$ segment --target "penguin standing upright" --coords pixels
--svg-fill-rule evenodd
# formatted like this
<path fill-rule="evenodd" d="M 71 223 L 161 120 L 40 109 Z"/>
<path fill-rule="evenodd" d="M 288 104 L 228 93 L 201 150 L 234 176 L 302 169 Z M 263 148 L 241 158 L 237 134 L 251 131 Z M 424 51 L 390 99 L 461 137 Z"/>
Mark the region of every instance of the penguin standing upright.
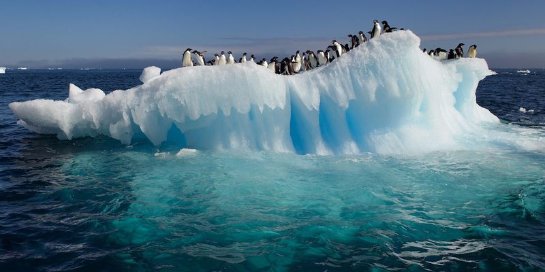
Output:
<path fill-rule="evenodd" d="M 245 51 L 239 61 L 239 63 L 245 63 L 247 62 L 247 58 L 246 57 L 247 53 Z"/>
<path fill-rule="evenodd" d="M 456 54 L 454 50 L 452 49 L 450 49 L 447 57 L 448 60 L 454 59 L 456 58 Z"/>
<path fill-rule="evenodd" d="M 467 55 L 468 58 L 476 58 L 477 54 L 477 45 L 473 44 L 475 45 L 471 45 L 468 50 Z"/>
<path fill-rule="evenodd" d="M 460 43 L 459 43 L 457 47 L 455 49 L 456 58 L 462 58 L 464 54 L 463 50 L 463 46 L 466 44 Z"/>
<path fill-rule="evenodd" d="M 190 48 L 188 48 L 184 51 L 183 56 L 182 63 L 182 67 L 186 67 L 193 66 L 193 62 L 191 56 L 192 49 Z"/>
<path fill-rule="evenodd" d="M 255 62 L 255 58 L 253 54 L 252 54 L 249 61 L 252 62 L 256 63 Z"/>
<path fill-rule="evenodd" d="M 274 74 L 276 70 L 276 62 L 277 58 L 276 56 L 272 58 L 271 58 L 268 64 L 268 69 L 272 71 Z"/>
<path fill-rule="evenodd" d="M 341 56 L 343 53 L 343 47 L 340 43 L 335 40 L 332 41 L 333 48 L 337 55 L 337 58 Z"/>
<path fill-rule="evenodd" d="M 220 58 L 218 54 L 215 54 L 214 61 L 214 65 L 219 65 Z"/>
<path fill-rule="evenodd" d="M 227 63 L 225 53 L 224 51 L 221 51 L 221 53 L 219 57 L 219 61 L 218 64 L 221 65 L 225 65 Z"/>
<path fill-rule="evenodd" d="M 235 60 L 233 56 L 231 51 L 228 51 L 227 64 L 234 64 L 235 62 Z"/>
<path fill-rule="evenodd" d="M 259 64 L 265 67 L 266 68 L 268 68 L 268 64 L 265 58 L 263 58 L 260 62 Z"/>
<path fill-rule="evenodd" d="M 318 50 L 317 52 L 317 56 L 318 66 L 321 66 L 327 64 L 328 60 L 328 58 L 326 56 L 324 51 L 322 50 Z"/>
<path fill-rule="evenodd" d="M 359 46 L 360 41 L 359 40 L 357 36 L 355 35 L 351 35 L 352 34 L 348 35 L 348 36 L 350 40 L 350 49 L 352 49 L 358 46 Z"/>
<path fill-rule="evenodd" d="M 193 51 L 196 61 L 196 65 L 203 66 L 204 66 L 206 62 L 205 63 L 204 52 L 200 52 L 196 50 Z"/>
<path fill-rule="evenodd" d="M 301 56 L 301 69 L 302 71 L 306 71 L 307 69 L 308 57 L 304 51 Z"/>
<path fill-rule="evenodd" d="M 371 39 L 376 38 L 378 38 L 380 36 L 382 29 L 378 21 L 379 20 L 374 20 L 373 23 L 373 27 L 370 33 L 371 35 Z"/>
<path fill-rule="evenodd" d="M 367 42 L 367 38 L 364 33 L 363 31 L 359 31 L 358 35 L 359 45 L 363 44 L 363 43 Z"/>
<path fill-rule="evenodd" d="M 294 72 L 295 73 L 299 73 L 299 72 L 301 69 L 302 65 L 301 56 L 299 51 L 299 49 L 294 57 L 293 55 L 292 62 L 292 69 Z"/>
<path fill-rule="evenodd" d="M 309 70 L 317 67 L 318 65 L 318 61 L 316 56 L 313 51 L 308 50 L 307 53 L 308 59 L 307 70 Z"/>

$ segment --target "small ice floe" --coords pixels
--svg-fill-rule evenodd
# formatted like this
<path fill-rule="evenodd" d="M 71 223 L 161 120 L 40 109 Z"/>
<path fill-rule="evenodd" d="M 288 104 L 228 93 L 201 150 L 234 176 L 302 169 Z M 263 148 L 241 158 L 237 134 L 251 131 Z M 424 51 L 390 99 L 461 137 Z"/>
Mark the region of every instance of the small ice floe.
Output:
<path fill-rule="evenodd" d="M 5 74 L 6 68 L 7 67 L 0 67 L 0 74 Z"/>
<path fill-rule="evenodd" d="M 518 70 L 517 73 L 526 74 L 530 74 L 531 72 L 531 71 L 527 69 L 528 70 Z"/>
<path fill-rule="evenodd" d="M 170 154 L 167 152 L 157 152 L 153 154 L 155 155 L 153 156 L 164 159 L 165 158 Z"/>
<path fill-rule="evenodd" d="M 529 109 L 529 110 L 523 107 L 520 107 L 519 110 L 519 112 L 533 114 L 534 112 L 534 110 L 533 109 Z"/>
<path fill-rule="evenodd" d="M 184 157 L 193 156 L 197 154 L 198 152 L 199 151 L 195 149 L 183 148 L 184 149 L 180 149 L 180 150 L 176 155 L 176 157 Z"/>

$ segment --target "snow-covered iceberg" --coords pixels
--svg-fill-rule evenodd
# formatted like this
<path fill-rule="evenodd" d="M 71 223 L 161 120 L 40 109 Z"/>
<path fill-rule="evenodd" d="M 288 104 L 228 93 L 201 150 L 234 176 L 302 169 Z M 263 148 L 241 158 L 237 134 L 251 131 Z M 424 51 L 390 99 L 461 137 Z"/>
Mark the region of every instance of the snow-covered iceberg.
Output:
<path fill-rule="evenodd" d="M 148 69 L 142 77 L 144 84 L 127 90 L 118 90 L 106 95 L 99 89 L 81 90 L 74 85 L 70 86 L 69 96 L 65 101 L 37 100 L 10 103 L 10 107 L 26 128 L 38 133 L 55 134 L 61 139 L 101 135 L 107 135 L 127 144 L 143 136 L 156 145 L 172 141 L 187 148 L 220 150 L 225 149 L 266 150 L 307 154 L 355 154 L 363 152 L 392 153 L 416 153 L 464 147 L 473 135 L 478 135 L 483 123 L 499 123 L 498 118 L 477 104 L 475 92 L 479 81 L 492 73 L 483 59 L 463 59 L 441 62 L 434 60 L 420 50 L 420 39 L 409 30 L 383 35 L 353 50 L 326 66 L 294 76 L 277 75 L 253 63 L 219 66 L 200 66 L 181 68 L 160 73 L 157 69 Z"/>

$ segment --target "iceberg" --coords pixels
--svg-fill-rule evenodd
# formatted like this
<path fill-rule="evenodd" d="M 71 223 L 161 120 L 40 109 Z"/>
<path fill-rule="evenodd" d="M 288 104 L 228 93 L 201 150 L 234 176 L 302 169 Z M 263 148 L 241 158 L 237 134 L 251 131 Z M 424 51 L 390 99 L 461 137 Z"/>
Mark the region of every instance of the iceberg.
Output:
<path fill-rule="evenodd" d="M 410 31 L 398 31 L 383 35 L 350 51 L 328 65 L 293 76 L 278 75 L 253 63 L 217 66 L 198 66 L 181 68 L 163 72 L 158 67 L 146 68 L 140 78 L 143 84 L 127 90 L 117 90 L 107 94 L 98 89 L 81 90 L 75 85 L 70 85 L 69 96 L 64 102 L 41 99 L 23 102 L 14 102 L 8 105 L 18 118 L 21 125 L 36 133 L 55 134 L 60 139 L 105 135 L 116 139 L 125 144 L 144 138 L 157 146 L 170 142 L 178 143 L 181 148 L 204 150 L 259 150 L 305 154 L 355 154 L 373 152 L 384 154 L 399 153 L 417 153 L 464 148 L 475 135 L 480 135 L 484 124 L 499 124 L 499 119 L 476 102 L 476 89 L 479 81 L 492 73 L 484 59 L 461 59 L 446 61 L 436 61 L 420 50 L 420 38 Z"/>

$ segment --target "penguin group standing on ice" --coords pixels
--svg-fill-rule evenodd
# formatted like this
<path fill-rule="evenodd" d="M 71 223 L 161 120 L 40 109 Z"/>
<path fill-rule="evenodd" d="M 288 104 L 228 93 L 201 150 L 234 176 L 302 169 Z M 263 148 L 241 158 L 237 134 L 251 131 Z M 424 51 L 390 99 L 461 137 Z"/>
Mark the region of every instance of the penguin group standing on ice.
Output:
<path fill-rule="evenodd" d="M 289 57 L 285 57 L 281 60 L 275 56 L 268 61 L 263 57 L 257 64 L 262 66 L 277 74 L 286 75 L 292 75 L 311 70 L 315 68 L 323 66 L 339 58 L 344 54 L 357 47 L 366 43 L 368 39 L 362 30 L 356 34 L 348 34 L 348 43 L 343 44 L 336 40 L 332 40 L 331 44 L 324 50 L 317 50 L 316 52 L 309 50 L 302 52 L 298 51 Z M 215 54 L 213 59 L 206 61 L 204 55 L 206 51 L 199 51 L 188 48 L 183 52 L 182 63 L 182 67 L 196 66 L 205 66 L 226 65 L 238 63 L 256 62 L 254 54 L 248 60 L 246 52 L 236 61 L 231 51 L 227 51 L 227 56 L 223 50 L 220 54 Z M 428 52 L 429 55 L 438 60 L 459 58 L 463 56 L 463 48 L 464 44 L 460 43 L 455 49 L 451 49 L 450 52 L 440 48 L 435 49 Z M 388 33 L 399 30 L 395 27 L 391 27 L 387 21 L 382 21 L 374 20 L 372 29 L 368 33 L 371 39 L 377 38 L 383 33 Z M 476 45 L 472 45 L 469 49 L 468 53 L 468 57 L 476 57 Z"/>
<path fill-rule="evenodd" d="M 447 60 L 463 58 L 464 56 L 464 51 L 463 46 L 466 44 L 462 43 L 459 43 L 454 49 L 450 49 L 447 53 L 446 49 L 438 48 L 428 51 L 425 49 L 423 49 L 423 52 L 426 53 L 433 58 L 437 60 Z M 477 54 L 477 45 L 474 44 L 469 47 L 466 57 L 471 58 L 476 58 Z"/>

